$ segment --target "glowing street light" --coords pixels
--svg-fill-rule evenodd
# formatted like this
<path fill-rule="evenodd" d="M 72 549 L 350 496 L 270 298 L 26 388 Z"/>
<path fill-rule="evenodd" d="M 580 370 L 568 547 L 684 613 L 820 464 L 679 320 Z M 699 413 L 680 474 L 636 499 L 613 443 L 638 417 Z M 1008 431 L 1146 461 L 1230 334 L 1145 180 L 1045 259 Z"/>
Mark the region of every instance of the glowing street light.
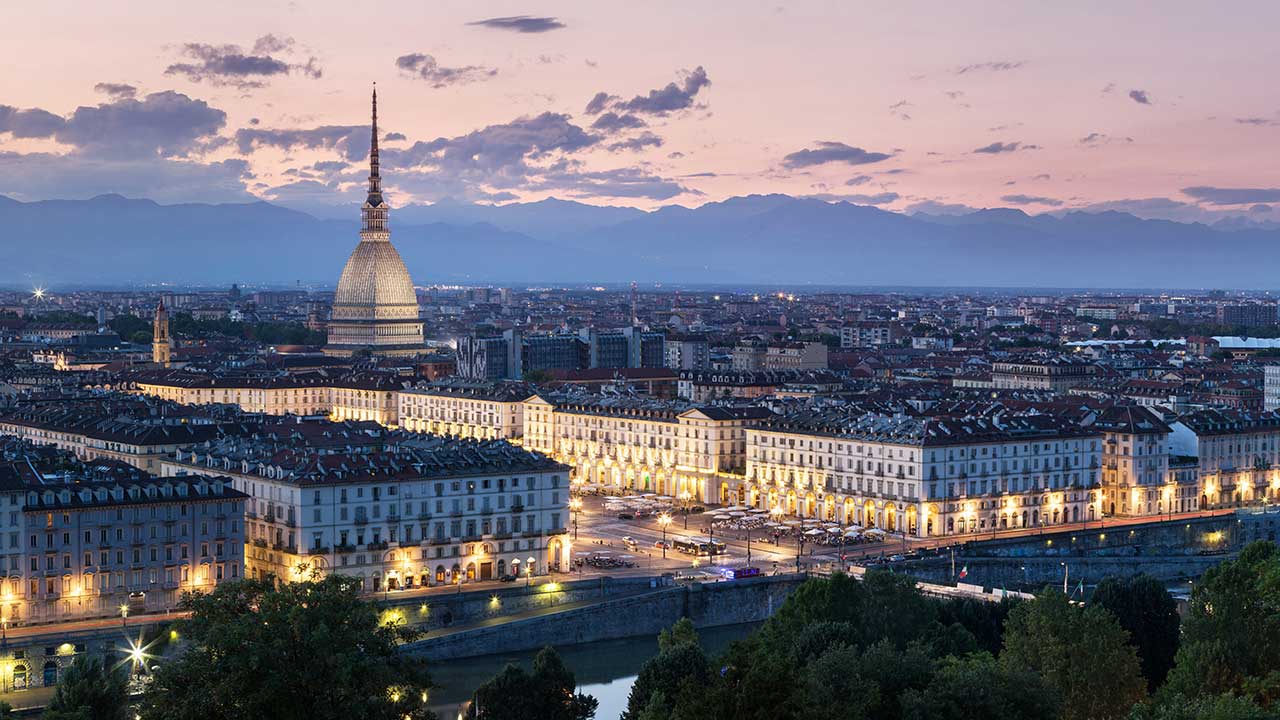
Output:
<path fill-rule="evenodd" d="M 666 513 L 662 513 L 657 519 L 662 531 L 662 556 L 665 560 L 667 556 L 667 546 L 666 537 L 667 529 L 672 520 L 671 516 Z"/>
<path fill-rule="evenodd" d="M 128 604 L 123 604 L 119 606 L 119 612 L 121 616 L 122 620 L 122 627 L 127 627 L 127 620 L 129 612 L 129 608 Z"/>
<path fill-rule="evenodd" d="M 46 290 L 41 287 L 37 287 L 33 289 L 32 294 L 33 299 L 37 300 L 41 300 L 45 298 L 46 294 Z"/>
<path fill-rule="evenodd" d="M 582 509 L 583 505 L 582 499 L 578 497 L 575 497 L 571 499 L 569 504 L 573 518 L 573 538 L 575 541 L 578 537 L 578 516 Z"/>

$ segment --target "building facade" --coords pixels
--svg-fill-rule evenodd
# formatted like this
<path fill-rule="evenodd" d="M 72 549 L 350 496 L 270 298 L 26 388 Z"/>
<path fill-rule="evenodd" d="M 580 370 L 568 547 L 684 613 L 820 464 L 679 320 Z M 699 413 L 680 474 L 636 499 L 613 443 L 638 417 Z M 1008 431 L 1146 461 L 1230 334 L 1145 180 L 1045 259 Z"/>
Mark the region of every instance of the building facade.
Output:
<path fill-rule="evenodd" d="M 205 444 L 180 453 L 163 467 L 167 476 L 214 472 L 226 475 L 249 499 L 246 512 L 247 575 L 295 580 L 333 572 L 358 578 L 367 592 L 493 579 L 506 575 L 569 569 L 570 543 L 565 530 L 568 518 L 569 468 L 504 442 L 421 437 L 416 442 L 370 443 L 348 446 L 307 447 L 306 438 L 286 435 L 263 435 Z"/>
<path fill-rule="evenodd" d="M 1099 483 L 1100 435 L 1044 416 L 1012 417 L 999 423 L 987 418 L 901 418 L 867 413 L 848 406 L 827 411 L 803 412 L 781 417 L 747 430 L 747 469 L 743 483 L 730 494 L 729 501 L 754 507 L 775 508 L 804 517 L 903 532 L 922 537 L 979 533 L 998 529 L 1047 526 L 1100 518 L 1102 509 Z"/>

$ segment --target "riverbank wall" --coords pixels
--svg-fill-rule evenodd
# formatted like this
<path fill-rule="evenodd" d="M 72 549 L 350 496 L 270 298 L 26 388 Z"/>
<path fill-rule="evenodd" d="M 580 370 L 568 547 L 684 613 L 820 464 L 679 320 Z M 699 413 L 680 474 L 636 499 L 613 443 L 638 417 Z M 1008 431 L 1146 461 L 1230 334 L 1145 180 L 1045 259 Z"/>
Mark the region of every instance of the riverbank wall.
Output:
<path fill-rule="evenodd" d="M 683 617 L 689 617 L 696 627 L 712 627 L 757 622 L 767 619 L 804 580 L 803 575 L 781 575 L 714 583 L 672 584 L 629 595 L 610 597 L 590 602 L 564 603 L 561 607 L 545 611 L 494 619 L 474 626 L 440 630 L 402 648 L 403 652 L 435 661 L 535 649 L 548 645 L 567 645 L 657 634 Z"/>

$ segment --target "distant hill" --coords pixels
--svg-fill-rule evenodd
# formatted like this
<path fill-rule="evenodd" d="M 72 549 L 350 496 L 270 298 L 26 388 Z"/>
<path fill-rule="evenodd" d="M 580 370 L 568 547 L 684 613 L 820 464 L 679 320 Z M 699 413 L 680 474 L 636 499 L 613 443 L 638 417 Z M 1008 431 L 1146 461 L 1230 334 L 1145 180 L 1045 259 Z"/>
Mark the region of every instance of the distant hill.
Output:
<path fill-rule="evenodd" d="M 1213 226 L 1144 219 L 1118 212 L 1030 216 L 1016 209 L 993 209 L 951 216 L 905 215 L 870 207 L 777 195 L 752 195 L 690 208 L 670 206 L 651 212 L 557 200 L 496 206 L 449 202 L 392 210 L 393 238 L 416 282 L 620 282 L 633 281 L 880 285 L 1271 288 L 1280 276 L 1280 230 L 1236 223 Z M 266 203 L 166 205 L 109 195 L 86 200 L 60 200 L 24 203 L 0 197 L 0 284 L 173 282 L 190 283 L 293 281 L 334 283 L 358 236 L 357 208 L 350 208 L 350 220 L 326 219 Z"/>

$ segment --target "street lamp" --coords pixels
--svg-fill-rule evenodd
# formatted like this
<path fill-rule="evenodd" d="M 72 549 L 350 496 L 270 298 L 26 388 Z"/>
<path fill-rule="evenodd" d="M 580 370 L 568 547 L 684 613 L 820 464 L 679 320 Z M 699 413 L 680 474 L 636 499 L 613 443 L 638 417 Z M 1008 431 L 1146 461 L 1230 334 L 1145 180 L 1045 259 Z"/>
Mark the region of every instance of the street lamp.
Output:
<path fill-rule="evenodd" d="M 129 612 L 129 608 L 128 603 L 120 605 L 119 610 L 122 620 L 122 627 L 127 628 L 127 619 Z"/>
<path fill-rule="evenodd" d="M 569 501 L 568 502 L 568 509 L 573 515 L 573 539 L 577 539 L 577 514 L 582 511 L 582 497 L 576 497 Z"/>
<path fill-rule="evenodd" d="M 776 505 L 769 511 L 775 523 L 779 523 L 783 514 L 783 510 L 780 506 Z M 778 532 L 775 527 L 774 534 L 775 545 L 778 545 Z"/>
<path fill-rule="evenodd" d="M 531 586 L 531 579 L 536 559 L 532 555 L 527 559 L 526 570 L 527 583 L 526 586 L 527 588 Z"/>
<path fill-rule="evenodd" d="M 657 519 L 662 531 L 662 556 L 664 560 L 667 556 L 667 546 L 666 537 L 667 529 L 672 520 L 671 516 L 667 513 L 663 513 Z"/>
<path fill-rule="evenodd" d="M 689 508 L 688 503 L 692 497 L 688 490 L 681 490 L 678 496 L 682 503 L 682 510 L 684 517 L 684 529 L 688 530 L 688 524 Z"/>

